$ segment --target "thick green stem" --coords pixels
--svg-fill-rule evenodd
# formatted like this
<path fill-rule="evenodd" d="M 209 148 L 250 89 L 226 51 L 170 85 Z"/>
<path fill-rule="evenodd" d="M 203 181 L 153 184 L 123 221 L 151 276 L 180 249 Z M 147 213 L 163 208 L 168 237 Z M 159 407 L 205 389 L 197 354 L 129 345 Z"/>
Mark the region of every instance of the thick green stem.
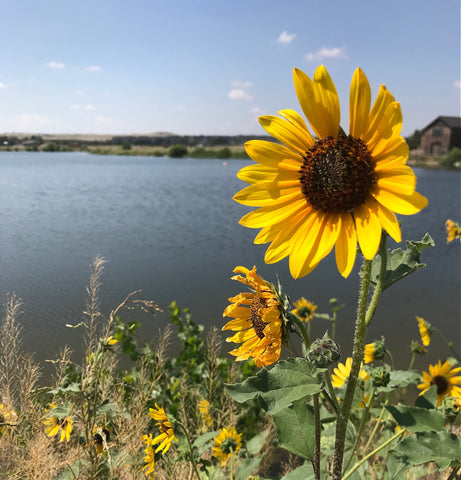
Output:
<path fill-rule="evenodd" d="M 368 327 L 372 319 L 374 314 L 380 297 L 383 289 L 384 280 L 387 268 L 387 234 L 383 231 L 380 245 L 378 254 L 379 254 L 381 262 L 380 267 L 380 271 L 376 286 L 366 314 L 365 322 Z"/>
<path fill-rule="evenodd" d="M 405 430 L 401 430 L 403 431 L 398 432 L 393 436 L 391 437 L 385 442 L 364 457 L 351 468 L 342 478 L 342 480 L 346 480 L 348 478 L 364 463 L 370 458 L 380 451 L 380 450 L 384 448 L 400 436 L 404 434 Z"/>
<path fill-rule="evenodd" d="M 329 393 L 329 397 L 334 408 L 336 413 L 340 412 L 341 408 L 337 400 L 337 399 L 331 380 L 330 374 L 328 372 L 323 374 L 324 381 L 327 387 L 328 393 Z"/>
<path fill-rule="evenodd" d="M 321 432 L 320 410 L 319 399 L 319 394 L 313 394 L 314 412 L 314 417 L 315 439 L 314 454 L 312 462 L 314 472 L 314 476 L 315 480 L 320 480 L 320 454 Z"/>
<path fill-rule="evenodd" d="M 306 351 L 310 346 L 311 342 L 307 331 L 304 324 L 296 315 L 292 314 L 291 313 L 290 318 L 295 322 L 299 329 L 303 338 Z"/>
<path fill-rule="evenodd" d="M 343 406 L 337 421 L 336 430 L 335 449 L 333 467 L 333 480 L 340 480 L 342 477 L 342 468 L 347 425 L 350 416 L 354 394 L 358 376 L 363 358 L 365 338 L 367 329 L 367 325 L 365 320 L 370 286 L 371 271 L 372 261 L 365 259 L 362 268 L 362 283 L 360 292 L 353 349 L 351 369 L 343 402 Z"/>

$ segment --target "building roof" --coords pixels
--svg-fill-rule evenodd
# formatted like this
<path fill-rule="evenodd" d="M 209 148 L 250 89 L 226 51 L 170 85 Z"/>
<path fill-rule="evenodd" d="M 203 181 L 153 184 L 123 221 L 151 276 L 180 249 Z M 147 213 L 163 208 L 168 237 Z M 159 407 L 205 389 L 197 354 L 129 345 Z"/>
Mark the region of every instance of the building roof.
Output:
<path fill-rule="evenodd" d="M 424 132 L 428 129 L 432 127 L 436 122 L 440 122 L 444 124 L 446 126 L 453 129 L 454 128 L 461 128 L 461 117 L 449 116 L 438 116 L 437 118 L 432 121 L 432 122 L 422 129 L 422 132 Z"/>

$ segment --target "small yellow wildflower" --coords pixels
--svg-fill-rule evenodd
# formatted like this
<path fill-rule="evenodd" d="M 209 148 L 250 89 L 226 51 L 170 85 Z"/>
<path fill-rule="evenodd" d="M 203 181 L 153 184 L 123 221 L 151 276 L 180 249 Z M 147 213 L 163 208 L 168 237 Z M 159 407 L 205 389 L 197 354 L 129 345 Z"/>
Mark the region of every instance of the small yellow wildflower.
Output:
<path fill-rule="evenodd" d="M 158 426 L 161 433 L 156 437 L 152 440 L 152 445 L 160 444 L 155 451 L 162 450 L 162 454 L 165 454 L 169 449 L 173 441 L 178 441 L 174 434 L 173 428 L 171 422 L 169 421 L 163 408 L 155 404 L 156 409 L 149 408 L 149 414 L 153 419 L 157 421 L 156 425 Z"/>
<path fill-rule="evenodd" d="M 299 317 L 299 318 L 305 322 L 312 320 L 314 316 L 314 312 L 316 311 L 317 307 L 313 302 L 307 300 L 303 297 L 302 297 L 294 303 L 295 309 L 292 310 L 292 313 Z"/>
<path fill-rule="evenodd" d="M 437 389 L 437 394 L 438 406 L 440 406 L 444 397 L 449 396 L 461 398 L 461 376 L 457 376 L 461 371 L 461 367 L 453 368 L 453 365 L 448 360 L 443 363 L 439 360 L 436 365 L 429 365 L 429 372 L 423 371 L 422 374 L 422 378 L 423 382 L 417 386 L 421 391 L 420 395 L 424 394 L 432 385 L 436 385 Z"/>
<path fill-rule="evenodd" d="M 214 457 L 221 461 L 221 466 L 225 466 L 230 456 L 234 454 L 239 451 L 242 445 L 241 438 L 242 434 L 237 434 L 235 427 L 228 428 L 223 428 L 216 437 L 214 444 L 212 449 Z"/>
<path fill-rule="evenodd" d="M 352 363 L 352 358 L 348 357 L 345 362 L 345 364 L 339 363 L 338 362 L 338 366 L 334 369 L 334 372 L 331 377 L 332 381 L 332 385 L 337 388 L 341 388 L 349 377 L 351 369 Z M 359 373 L 359 378 L 365 381 L 371 377 L 365 372 L 362 368 Z"/>
<path fill-rule="evenodd" d="M 446 229 L 447 233 L 447 244 L 454 240 L 455 239 L 460 239 L 461 241 L 461 228 L 458 223 L 454 222 L 450 219 L 448 219 L 445 224 Z"/>
<path fill-rule="evenodd" d="M 430 345 L 431 335 L 431 324 L 427 322 L 421 317 L 416 316 L 423 345 L 427 347 L 428 346 Z"/>
<path fill-rule="evenodd" d="M 212 416 L 210 414 L 210 403 L 205 399 L 201 399 L 199 403 L 199 410 L 201 414 L 202 419 L 204 426 L 203 428 L 205 432 L 208 426 L 208 428 L 209 428 L 213 427 L 213 423 L 214 423 Z"/>

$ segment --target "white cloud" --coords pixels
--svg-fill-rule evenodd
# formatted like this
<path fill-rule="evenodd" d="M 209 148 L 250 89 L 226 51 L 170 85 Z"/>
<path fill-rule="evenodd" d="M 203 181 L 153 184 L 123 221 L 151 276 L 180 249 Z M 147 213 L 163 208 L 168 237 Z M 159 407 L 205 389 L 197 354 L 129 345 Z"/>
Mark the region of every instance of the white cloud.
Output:
<path fill-rule="evenodd" d="M 282 31 L 277 40 L 278 43 L 284 44 L 288 44 L 290 43 L 296 38 L 297 34 L 291 33 L 293 34 L 290 34 L 286 31 Z"/>
<path fill-rule="evenodd" d="M 457 81 L 455 81 L 453 85 L 455 85 L 453 86 L 459 89 L 461 89 L 461 81 L 459 80 Z"/>
<path fill-rule="evenodd" d="M 260 107 L 254 106 L 250 109 L 250 111 L 253 115 L 254 114 L 258 115 L 262 113 L 262 111 Z"/>
<path fill-rule="evenodd" d="M 250 101 L 254 99 L 247 93 L 242 89 L 238 88 L 234 88 L 229 91 L 228 96 L 230 99 L 235 100 L 245 100 Z"/>
<path fill-rule="evenodd" d="M 251 88 L 253 86 L 252 82 L 248 81 L 244 81 L 236 80 L 238 81 L 234 81 L 232 85 L 236 88 L 245 89 Z"/>
<path fill-rule="evenodd" d="M 98 65 L 92 65 L 94 66 L 89 66 L 85 68 L 86 71 L 93 72 L 99 72 L 103 69 Z"/>
<path fill-rule="evenodd" d="M 334 47 L 330 48 L 324 47 L 313 53 L 308 53 L 305 57 L 307 61 L 319 61 L 325 58 L 347 58 L 347 55 L 345 47 Z"/>
<path fill-rule="evenodd" d="M 73 104 L 75 105 L 71 105 L 71 109 L 77 110 L 92 111 L 94 110 L 94 106 L 90 104 L 83 105 Z"/>
<path fill-rule="evenodd" d="M 51 61 L 50 61 L 45 64 L 45 65 L 50 68 L 52 69 L 56 69 L 56 70 L 60 69 L 64 69 L 65 68 L 65 64 L 61 62 Z"/>
<path fill-rule="evenodd" d="M 7 88 L 6 84 L 5 84 L 2 82 L 0 82 L 0 89 L 4 89 Z"/>

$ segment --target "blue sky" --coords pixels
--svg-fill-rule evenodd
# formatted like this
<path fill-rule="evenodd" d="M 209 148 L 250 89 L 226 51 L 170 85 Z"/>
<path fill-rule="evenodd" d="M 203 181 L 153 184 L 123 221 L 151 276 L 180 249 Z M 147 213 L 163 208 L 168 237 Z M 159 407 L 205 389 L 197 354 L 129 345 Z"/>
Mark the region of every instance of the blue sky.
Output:
<path fill-rule="evenodd" d="M 278 109 L 291 108 L 301 112 L 293 87 L 292 71 L 295 66 L 312 76 L 317 65 L 324 64 L 335 82 L 341 100 L 343 128 L 348 129 L 348 91 L 353 71 L 359 65 L 368 76 L 374 97 L 380 84 L 385 84 L 402 106 L 404 122 L 402 133 L 407 135 L 431 122 L 437 115 L 460 115 L 460 0 L 388 0 L 384 1 L 362 0 L 126 0 L 0 0 L 1 13 L 0 44 L 0 132 L 67 133 L 147 133 L 166 131 L 178 134 L 264 134 L 257 120 L 258 115 L 275 114 Z"/>

